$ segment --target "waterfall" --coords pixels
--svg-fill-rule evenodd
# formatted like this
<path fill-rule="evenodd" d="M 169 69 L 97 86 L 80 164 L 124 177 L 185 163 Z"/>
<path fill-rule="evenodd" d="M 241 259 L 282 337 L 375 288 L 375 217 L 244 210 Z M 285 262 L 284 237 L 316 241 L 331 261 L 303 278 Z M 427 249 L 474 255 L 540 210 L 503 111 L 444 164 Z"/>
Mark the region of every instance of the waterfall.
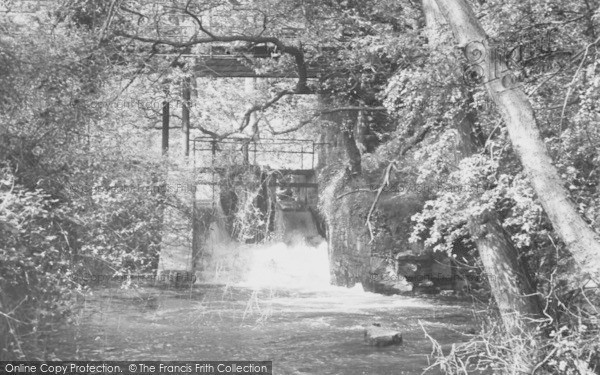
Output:
<path fill-rule="evenodd" d="M 327 248 L 327 243 L 323 240 L 319 245 L 312 246 L 303 242 L 288 244 L 281 242 L 268 245 L 258 246 L 248 250 L 251 254 L 250 266 L 244 284 L 253 287 L 280 287 L 290 289 L 315 289 L 328 287 L 330 278 Z"/>
<path fill-rule="evenodd" d="M 281 212 L 277 213 L 277 229 L 273 241 L 261 244 L 243 244 L 230 240 L 221 225 L 213 223 L 198 264 L 197 278 L 200 282 L 246 286 L 256 288 L 316 289 L 328 287 L 330 279 L 327 243 L 317 232 L 313 217 L 308 211 Z"/>

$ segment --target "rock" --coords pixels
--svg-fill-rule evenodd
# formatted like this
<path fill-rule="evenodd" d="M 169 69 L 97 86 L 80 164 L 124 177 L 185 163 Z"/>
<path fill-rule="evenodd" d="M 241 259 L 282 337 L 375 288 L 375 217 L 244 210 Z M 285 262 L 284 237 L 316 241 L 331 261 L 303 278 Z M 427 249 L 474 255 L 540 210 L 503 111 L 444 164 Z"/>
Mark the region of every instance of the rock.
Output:
<path fill-rule="evenodd" d="M 377 281 L 371 280 L 365 280 L 362 284 L 365 291 L 389 295 L 400 294 L 407 294 L 413 291 L 413 285 L 405 280 L 404 278 L 400 277 L 399 280 L 381 280 Z"/>
<path fill-rule="evenodd" d="M 439 294 L 441 290 L 440 288 L 432 284 L 427 284 L 427 283 L 423 285 L 419 285 L 413 288 L 413 291 L 414 295 L 424 295 L 422 294 L 432 295 Z"/>
<path fill-rule="evenodd" d="M 427 282 L 431 282 L 438 287 L 446 287 L 451 285 L 453 276 L 452 272 L 451 259 L 444 253 L 433 253 L 409 254 L 405 251 L 397 254 L 396 259 L 398 274 L 404 276 L 409 282 L 413 282 L 414 286 L 419 286 L 419 282 L 423 281 Z"/>
<path fill-rule="evenodd" d="M 326 240 L 325 239 L 319 235 L 315 236 L 307 236 L 305 240 L 307 245 L 311 247 L 317 247 L 322 243 Z"/>
<path fill-rule="evenodd" d="M 419 270 L 419 266 L 417 264 L 410 262 L 406 262 L 401 264 L 398 266 L 398 273 L 406 277 L 415 277 L 417 274 Z"/>
<path fill-rule="evenodd" d="M 450 258 L 444 254 L 434 254 L 434 261 L 431 267 L 431 277 L 437 279 L 451 279 L 453 274 L 452 273 L 452 267 Z"/>
<path fill-rule="evenodd" d="M 408 292 L 411 292 L 413 289 L 413 285 L 402 278 L 400 280 L 396 281 L 385 281 L 381 283 L 385 286 L 384 287 L 386 292 L 394 294 L 400 294 Z"/>
<path fill-rule="evenodd" d="M 393 345 L 401 345 L 403 341 L 401 333 L 397 331 L 383 327 L 380 327 L 379 324 L 374 324 L 366 328 L 364 332 L 364 340 L 370 345 L 381 347 Z"/>
<path fill-rule="evenodd" d="M 384 294 L 402 294 L 411 293 L 413 284 L 407 281 L 405 277 L 396 273 L 395 267 L 393 264 L 389 264 L 385 259 L 379 259 L 375 260 L 372 257 L 370 267 L 370 275 L 368 279 L 363 281 L 363 285 L 367 291 Z"/>

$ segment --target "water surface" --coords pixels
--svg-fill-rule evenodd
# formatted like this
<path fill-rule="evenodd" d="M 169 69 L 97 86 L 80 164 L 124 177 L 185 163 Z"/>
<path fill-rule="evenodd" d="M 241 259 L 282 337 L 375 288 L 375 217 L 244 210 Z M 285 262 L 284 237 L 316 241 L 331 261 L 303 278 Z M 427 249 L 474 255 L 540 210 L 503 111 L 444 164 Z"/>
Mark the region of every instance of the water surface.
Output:
<path fill-rule="evenodd" d="M 74 324 L 59 337 L 57 356 L 63 359 L 117 360 L 273 360 L 274 374 L 419 374 L 428 367 L 431 344 L 423 331 L 423 327 L 445 347 L 468 338 L 464 333 L 471 327 L 471 315 L 467 306 L 430 299 L 378 295 L 364 292 L 358 288 L 350 289 L 330 287 L 308 289 L 231 287 L 220 285 L 196 285 L 192 289 L 174 290 L 147 287 L 130 289 L 108 288 L 97 290 L 82 302 Z M 363 327 L 375 323 L 401 330 L 405 343 L 401 346 L 377 348 L 364 343 Z"/>

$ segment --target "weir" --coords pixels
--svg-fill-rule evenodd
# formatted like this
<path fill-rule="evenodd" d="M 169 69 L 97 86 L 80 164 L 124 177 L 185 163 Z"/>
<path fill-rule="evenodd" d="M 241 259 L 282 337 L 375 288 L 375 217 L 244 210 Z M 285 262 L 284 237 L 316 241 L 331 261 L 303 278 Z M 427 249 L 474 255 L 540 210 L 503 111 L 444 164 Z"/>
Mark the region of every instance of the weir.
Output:
<path fill-rule="evenodd" d="M 300 285 L 319 283 L 327 286 L 329 275 L 326 241 L 317 221 L 318 187 L 314 170 L 315 158 L 315 143 L 309 140 L 275 139 L 259 142 L 241 138 L 218 141 L 203 136 L 193 140 L 193 163 L 169 170 L 167 184 L 175 188 L 167 189 L 168 198 L 176 203 L 167 207 L 164 214 L 163 236 L 158 269 L 159 280 L 180 283 L 188 283 L 194 281 L 225 284 L 240 283 L 264 285 L 268 280 Z"/>

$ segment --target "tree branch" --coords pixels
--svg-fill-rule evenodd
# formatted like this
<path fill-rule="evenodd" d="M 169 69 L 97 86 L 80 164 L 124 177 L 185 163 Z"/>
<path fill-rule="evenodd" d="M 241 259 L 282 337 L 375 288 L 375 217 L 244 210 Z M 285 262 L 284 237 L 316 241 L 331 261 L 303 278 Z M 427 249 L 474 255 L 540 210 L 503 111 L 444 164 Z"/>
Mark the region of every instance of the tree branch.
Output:
<path fill-rule="evenodd" d="M 122 4 L 121 3 L 119 7 L 120 9 L 138 16 L 138 19 L 137 24 L 139 25 L 142 20 L 144 19 L 148 19 L 148 17 L 143 14 L 131 9 L 127 7 Z"/>
<path fill-rule="evenodd" d="M 380 112 L 388 110 L 384 107 L 338 107 L 340 108 L 335 108 L 319 111 L 315 113 L 308 119 L 302 121 L 297 125 L 287 129 L 280 131 L 276 131 L 271 128 L 272 135 L 278 135 L 287 134 L 299 130 L 303 127 L 309 124 L 314 120 L 322 115 L 341 112 L 357 111 L 370 112 Z"/>
<path fill-rule="evenodd" d="M 346 192 L 335 197 L 336 201 L 338 199 L 340 199 L 348 195 L 365 192 L 366 193 L 371 193 L 375 194 L 377 192 L 369 189 L 356 189 L 358 190 L 354 190 L 347 192 Z"/>
<path fill-rule="evenodd" d="M 392 169 L 395 168 L 396 161 L 392 161 L 387 167 L 384 173 L 382 183 L 378 189 L 377 194 L 372 204 L 367 216 L 365 225 L 366 224 L 369 230 L 370 237 L 372 242 L 374 239 L 373 229 L 372 227 L 371 218 L 373 213 L 376 208 L 378 201 L 383 191 L 390 184 L 389 180 Z M 407 152 L 422 141 L 425 137 L 432 127 L 430 126 L 426 126 L 414 137 L 410 141 L 400 152 L 400 156 L 404 156 Z"/>
<path fill-rule="evenodd" d="M 355 106 L 352 106 L 348 107 L 340 107 L 321 111 L 320 114 L 328 114 L 340 112 L 354 111 L 373 112 L 382 112 L 387 111 L 387 108 L 383 107 L 367 107 Z"/>
<path fill-rule="evenodd" d="M 184 12 L 186 14 L 190 16 L 195 21 L 198 26 L 199 30 L 206 34 L 207 35 L 212 38 L 216 37 L 215 36 L 207 30 L 204 27 L 201 21 L 198 16 L 189 11 L 189 6 L 192 0 L 188 0 L 185 7 Z"/>
<path fill-rule="evenodd" d="M 383 181 L 377 191 L 377 194 L 371 206 L 366 219 L 366 224 L 369 230 L 370 238 L 371 243 L 374 239 L 373 229 L 372 227 L 371 218 L 380 197 L 385 187 L 389 186 L 389 180 L 392 169 L 395 167 L 395 160 L 387 166 L 383 176 Z"/>
<path fill-rule="evenodd" d="M 294 94 L 294 91 L 287 90 L 283 90 L 278 93 L 271 99 L 261 105 L 255 105 L 246 111 L 244 115 L 240 126 L 238 131 L 242 131 L 249 125 L 252 114 L 256 112 L 261 112 L 267 109 L 277 103 L 281 99 L 286 96 Z"/>

